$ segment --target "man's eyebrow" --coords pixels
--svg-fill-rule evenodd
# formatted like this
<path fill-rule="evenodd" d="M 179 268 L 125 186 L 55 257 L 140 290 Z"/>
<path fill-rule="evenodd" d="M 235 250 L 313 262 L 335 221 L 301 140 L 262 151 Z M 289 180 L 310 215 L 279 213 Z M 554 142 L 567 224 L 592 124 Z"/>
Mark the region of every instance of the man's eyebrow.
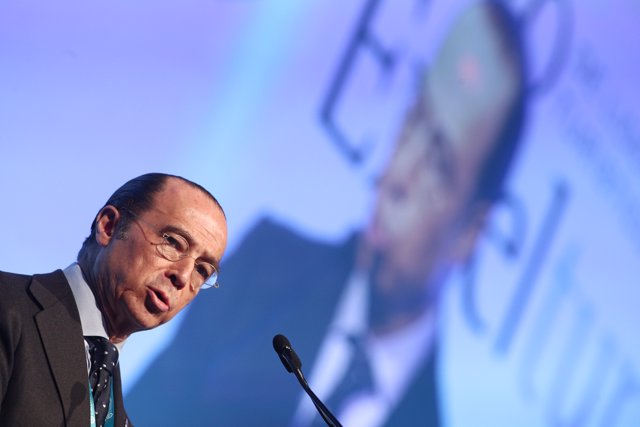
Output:
<path fill-rule="evenodd" d="M 167 225 L 161 229 L 161 232 L 169 232 L 177 234 L 185 238 L 189 244 L 190 248 L 194 246 L 195 240 L 191 234 L 186 230 L 178 226 Z M 214 257 L 209 256 L 205 255 L 197 258 L 199 260 L 211 263 L 215 267 L 218 272 L 220 271 L 219 260 Z"/>

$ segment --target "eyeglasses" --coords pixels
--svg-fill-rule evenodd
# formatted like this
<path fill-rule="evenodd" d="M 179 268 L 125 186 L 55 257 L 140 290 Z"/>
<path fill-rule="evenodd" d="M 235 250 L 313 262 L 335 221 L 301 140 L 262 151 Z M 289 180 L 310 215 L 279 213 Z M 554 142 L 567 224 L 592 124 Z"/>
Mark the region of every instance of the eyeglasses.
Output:
<path fill-rule="evenodd" d="M 198 260 L 190 255 L 190 246 L 185 237 L 173 232 L 163 232 L 161 235 L 163 241 L 158 243 L 150 241 L 139 222 L 142 222 L 151 227 L 151 225 L 136 217 L 134 213 L 126 209 L 129 213 L 132 220 L 140 229 L 145 239 L 149 243 L 155 246 L 157 253 L 166 260 L 173 262 L 177 262 L 188 257 L 194 259 L 194 267 L 192 274 L 190 285 L 193 291 L 199 289 L 219 288 L 218 277 L 218 272 L 215 266 L 208 262 Z"/>

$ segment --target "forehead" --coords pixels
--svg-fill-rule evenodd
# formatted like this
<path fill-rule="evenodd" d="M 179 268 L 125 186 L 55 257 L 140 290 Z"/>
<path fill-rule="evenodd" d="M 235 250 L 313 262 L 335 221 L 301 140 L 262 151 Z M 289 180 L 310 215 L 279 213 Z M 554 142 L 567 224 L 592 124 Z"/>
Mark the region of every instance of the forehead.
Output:
<path fill-rule="evenodd" d="M 172 226 L 182 228 L 193 236 L 196 240 L 195 244 L 218 252 L 223 251 L 226 244 L 227 229 L 226 220 L 220 208 L 209 196 L 199 189 L 185 182 L 175 178 L 169 178 L 162 189 L 154 196 L 152 209 L 142 214 L 162 226 Z"/>
<path fill-rule="evenodd" d="M 504 51 L 504 44 L 485 3 L 478 3 L 468 8 L 454 23 L 431 67 L 427 72 L 424 79 L 422 96 L 427 99 L 433 118 L 451 143 L 455 145 L 454 151 L 467 150 L 472 143 L 477 151 L 483 152 L 488 150 L 516 92 L 517 86 L 517 79 L 511 59 Z"/>

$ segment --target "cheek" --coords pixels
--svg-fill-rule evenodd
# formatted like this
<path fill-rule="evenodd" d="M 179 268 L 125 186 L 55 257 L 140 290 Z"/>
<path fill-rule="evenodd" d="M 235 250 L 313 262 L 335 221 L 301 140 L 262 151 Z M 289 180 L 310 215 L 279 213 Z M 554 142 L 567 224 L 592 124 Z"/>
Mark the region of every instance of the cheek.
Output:
<path fill-rule="evenodd" d="M 446 251 L 447 240 L 449 233 L 449 222 L 446 216 L 441 212 L 434 212 L 428 213 L 424 210 L 415 213 L 414 221 L 408 221 L 402 229 L 396 235 L 396 239 L 394 252 L 397 257 L 397 263 L 402 266 L 402 269 L 413 274 L 421 274 L 429 270 L 434 263 L 438 262 L 438 259 L 447 256 Z"/>
<path fill-rule="evenodd" d="M 143 305 L 147 303 L 148 293 L 148 287 L 154 285 L 162 284 L 169 279 L 163 278 L 163 270 L 160 266 L 155 264 L 153 259 L 148 260 L 143 257 L 127 259 L 113 275 L 114 291 L 116 299 L 128 298 L 134 300 Z"/>
<path fill-rule="evenodd" d="M 389 200 L 381 204 L 378 217 L 379 226 L 382 232 L 392 241 L 400 242 L 411 236 L 413 230 L 422 226 L 428 216 L 422 205 L 414 201 L 406 200 Z"/>
<path fill-rule="evenodd" d="M 115 240 L 110 251 L 110 261 L 112 269 L 117 272 L 121 276 L 130 276 L 131 272 L 144 271 L 147 267 L 155 264 L 155 260 L 150 256 L 150 252 L 148 248 L 135 240 L 131 237 L 126 240 Z"/>
<path fill-rule="evenodd" d="M 387 227 L 397 246 L 404 251 L 419 251 L 421 247 L 425 245 L 426 241 L 430 240 L 433 233 L 437 230 L 439 217 L 437 212 L 430 211 L 429 206 L 422 200 L 418 200 L 412 203 L 406 203 L 402 208 L 397 210 L 393 218 L 389 218 Z"/>

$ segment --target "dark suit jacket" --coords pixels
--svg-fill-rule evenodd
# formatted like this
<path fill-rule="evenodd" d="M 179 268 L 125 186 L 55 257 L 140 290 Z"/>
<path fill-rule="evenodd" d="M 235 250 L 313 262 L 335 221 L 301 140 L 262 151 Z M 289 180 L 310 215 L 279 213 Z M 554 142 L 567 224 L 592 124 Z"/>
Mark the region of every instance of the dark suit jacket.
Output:
<path fill-rule="evenodd" d="M 336 302 L 353 267 L 357 236 L 353 236 L 341 245 L 333 245 L 311 241 L 269 220 L 263 220 L 252 230 L 221 270 L 221 288 L 202 292 L 194 301 L 173 341 L 151 366 L 127 396 L 128 410 L 140 424 L 152 426 L 281 426 L 289 425 L 299 401 L 301 390 L 294 376 L 286 372 L 272 346 L 272 337 L 281 332 L 288 337 L 303 362 L 303 371 L 309 373 L 333 316 Z M 433 376 L 434 368 L 432 359 L 425 362 L 422 372 L 403 401 L 391 416 L 386 426 L 436 426 L 438 420 Z M 159 410 L 151 412 L 143 409 L 154 402 Z"/>
<path fill-rule="evenodd" d="M 0 272 L 0 426 L 22 426 L 29 427 L 52 426 L 85 427 L 89 426 L 90 414 L 87 367 L 79 314 L 72 292 L 62 270 L 49 274 L 29 276 Z M 126 418 L 123 403 L 119 370 L 115 373 L 114 388 L 115 426 L 124 426 Z"/>

